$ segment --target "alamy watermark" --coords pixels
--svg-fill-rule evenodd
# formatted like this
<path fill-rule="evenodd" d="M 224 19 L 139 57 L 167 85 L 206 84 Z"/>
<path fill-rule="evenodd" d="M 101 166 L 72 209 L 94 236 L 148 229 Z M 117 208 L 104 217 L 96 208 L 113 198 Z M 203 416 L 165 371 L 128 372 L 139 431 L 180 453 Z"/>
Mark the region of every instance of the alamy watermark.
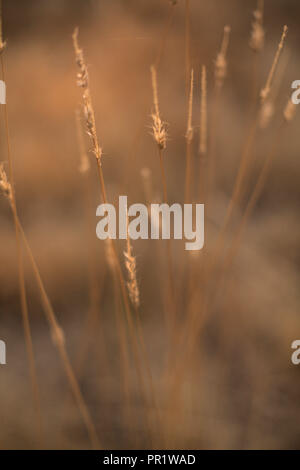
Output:
<path fill-rule="evenodd" d="M 292 93 L 291 100 L 294 103 L 292 104 L 298 105 L 300 102 L 300 80 L 296 80 L 292 82 L 291 87 L 292 88 L 296 90 Z"/>
<path fill-rule="evenodd" d="M 0 80 L 0 104 L 6 104 L 6 85 L 4 81 L 2 80 Z"/>
<path fill-rule="evenodd" d="M 97 208 L 96 215 L 101 218 L 96 227 L 96 234 L 99 239 L 104 240 L 108 238 L 115 239 L 127 239 L 127 234 L 132 240 L 143 239 L 170 239 L 173 231 L 173 238 L 177 240 L 183 239 L 188 240 L 185 244 L 185 250 L 201 250 L 204 245 L 204 204 L 184 204 L 182 208 L 181 204 L 175 203 L 170 206 L 167 203 L 146 205 L 138 203 L 127 206 L 127 196 L 119 196 L 118 218 L 115 207 L 111 204 L 100 204 Z M 173 229 L 171 232 L 171 222 L 173 218 Z"/>
<path fill-rule="evenodd" d="M 6 363 L 6 343 L 2 340 L 0 340 L 0 365 L 5 365 Z"/>
<path fill-rule="evenodd" d="M 295 365 L 299 365 L 300 363 L 300 340 L 294 340 L 291 345 L 291 348 L 295 350 L 292 354 L 291 357 L 291 362 Z"/>

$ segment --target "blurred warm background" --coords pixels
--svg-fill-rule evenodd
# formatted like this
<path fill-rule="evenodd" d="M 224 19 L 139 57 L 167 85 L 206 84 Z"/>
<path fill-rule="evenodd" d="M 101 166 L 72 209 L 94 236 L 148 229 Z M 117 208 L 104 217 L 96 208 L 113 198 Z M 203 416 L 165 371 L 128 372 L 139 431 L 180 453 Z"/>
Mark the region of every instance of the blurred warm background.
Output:
<path fill-rule="evenodd" d="M 99 137 L 104 152 L 103 165 L 109 200 L 116 202 L 119 194 L 127 194 L 129 203 L 146 202 L 142 168 L 150 169 L 153 200 L 161 200 L 162 194 L 158 155 L 151 133 L 152 95 L 150 65 L 156 61 L 161 114 L 169 126 L 165 161 L 169 198 L 173 202 L 183 202 L 185 159 L 186 105 L 186 34 L 185 1 L 151 0 L 29 0 L 4 0 L 3 17 L 8 113 L 15 177 L 18 211 L 54 309 L 65 334 L 67 348 L 86 402 L 95 423 L 101 445 L 106 448 L 148 448 L 152 445 L 147 434 L 143 406 L 132 360 L 127 375 L 130 398 L 128 416 L 124 411 L 123 375 L 115 313 L 119 307 L 103 244 L 93 233 L 96 226 L 95 209 L 101 201 L 94 158 L 90 156 L 91 170 L 88 176 L 79 173 L 80 157 L 74 116 L 82 97 L 77 87 L 72 35 L 75 26 L 79 26 L 79 39 L 87 61 Z M 169 442 L 179 448 L 299 448 L 300 390 L 299 370 L 290 361 L 292 341 L 300 337 L 299 293 L 300 232 L 299 211 L 299 120 L 297 116 L 281 136 L 270 175 L 245 231 L 237 254 L 225 280 L 227 290 L 212 303 L 181 381 L 180 412 L 174 420 Z M 214 61 L 220 48 L 224 25 L 231 25 L 227 76 L 219 100 L 216 140 L 216 178 L 214 195 L 206 226 L 206 239 L 209 246 L 222 224 L 251 122 L 254 52 L 248 47 L 256 0 L 190 0 L 190 61 L 195 73 L 193 154 L 195 185 L 202 167 L 198 151 L 200 104 L 200 67 L 205 63 L 207 70 L 209 107 L 213 99 Z M 0 368 L 0 448 L 37 448 L 35 416 L 20 310 L 14 225 L 7 201 L 0 200 L 1 243 L 0 248 L 0 336 L 7 344 L 7 365 Z M 43 448 L 89 448 L 90 444 L 79 413 L 71 396 L 61 363 L 51 339 L 28 258 L 24 256 L 29 309 L 45 436 Z M 290 84 L 299 77 L 300 6 L 298 0 L 265 0 L 265 45 L 258 58 L 257 91 L 264 85 L 284 24 L 289 26 L 288 37 L 274 81 L 273 95 L 274 115 L 266 129 L 259 129 L 252 147 L 252 162 L 246 197 L 255 184 L 263 161 L 276 135 L 282 111 L 291 93 Z M 141 295 L 140 316 L 153 377 L 163 417 L 168 403 L 166 371 L 174 366 L 166 361 L 167 342 L 164 316 L 165 242 L 134 241 Z M 178 292 L 178 318 L 183 322 L 189 304 L 183 274 L 188 256 L 179 242 L 173 242 L 174 273 Z M 91 269 L 96 286 L 94 299 L 99 314 L 89 322 L 90 299 L 89 274 Z M 3 111 L 0 123 L 1 161 L 8 165 Z M 202 279 L 200 274 L 194 278 L 192 303 L 194 311 L 201 310 L 198 296 Z M 202 258 L 195 255 L 190 260 L 194 274 Z M 165 444 L 156 436 L 156 448 Z M 125 246 L 119 243 L 120 260 Z M 238 207 L 242 215 L 246 199 Z"/>

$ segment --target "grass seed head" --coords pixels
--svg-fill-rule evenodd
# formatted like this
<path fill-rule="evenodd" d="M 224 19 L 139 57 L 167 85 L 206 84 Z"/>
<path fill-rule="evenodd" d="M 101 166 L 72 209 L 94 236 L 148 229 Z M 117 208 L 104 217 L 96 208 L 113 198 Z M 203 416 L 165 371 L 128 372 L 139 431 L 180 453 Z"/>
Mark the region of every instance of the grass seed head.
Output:
<path fill-rule="evenodd" d="M 228 25 L 224 27 L 224 31 L 222 43 L 220 51 L 217 56 L 215 63 L 215 81 L 218 88 L 221 88 L 227 75 L 227 53 L 229 42 L 229 38 L 231 29 Z"/>
<path fill-rule="evenodd" d="M 3 195 L 8 199 L 11 204 L 12 201 L 12 190 L 11 185 L 8 180 L 3 164 L 0 164 L 0 190 Z"/>
<path fill-rule="evenodd" d="M 77 86 L 83 89 L 83 109 L 85 121 L 87 132 L 91 140 L 92 144 L 92 148 L 91 150 L 94 154 L 97 160 L 101 161 L 102 153 L 102 149 L 99 144 L 97 136 L 96 126 L 95 121 L 95 116 L 90 93 L 89 86 L 89 79 L 87 67 L 84 59 L 83 52 L 78 43 L 78 28 L 76 28 L 73 34 L 73 42 L 75 54 L 75 60 L 78 68 L 77 79 Z"/>
<path fill-rule="evenodd" d="M 264 41 L 265 33 L 263 26 L 263 11 L 258 9 L 256 10 L 255 10 L 253 14 L 254 16 L 254 20 L 252 24 L 252 30 L 249 44 L 251 49 L 255 52 L 258 52 L 262 50 L 264 45 Z"/>

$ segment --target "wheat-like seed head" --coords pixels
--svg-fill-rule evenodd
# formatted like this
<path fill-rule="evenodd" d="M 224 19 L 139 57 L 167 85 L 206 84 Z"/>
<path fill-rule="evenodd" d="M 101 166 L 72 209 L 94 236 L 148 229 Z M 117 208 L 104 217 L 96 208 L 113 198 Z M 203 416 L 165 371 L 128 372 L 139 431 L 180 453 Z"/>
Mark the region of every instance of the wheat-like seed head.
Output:
<path fill-rule="evenodd" d="M 153 136 L 155 141 L 160 149 L 162 150 L 166 148 L 166 131 L 165 126 L 161 119 L 159 115 L 155 114 L 152 114 L 152 119 L 153 121 L 152 126 Z"/>
<path fill-rule="evenodd" d="M 132 253 L 132 248 L 130 240 L 128 227 L 129 223 L 128 218 L 128 213 L 127 216 L 127 251 L 124 252 L 125 262 L 125 266 L 127 270 L 128 276 L 128 280 L 127 284 L 129 296 L 132 303 L 137 309 L 140 304 L 140 297 L 138 284 L 137 279 L 137 274 L 136 259 Z"/>
<path fill-rule="evenodd" d="M 13 198 L 12 195 L 12 189 L 11 185 L 8 180 L 3 164 L 0 164 L 0 190 L 5 197 L 7 198 L 10 203 L 12 203 Z"/>
<path fill-rule="evenodd" d="M 83 52 L 78 43 L 78 28 L 76 28 L 73 34 L 73 42 L 75 54 L 75 58 L 79 71 L 77 74 L 77 86 L 83 89 L 83 106 L 85 121 L 87 132 L 91 140 L 92 144 L 92 151 L 99 162 L 101 162 L 102 150 L 100 146 L 98 141 L 95 120 L 95 116 L 90 93 L 89 86 L 89 77 L 87 67 L 84 59 Z"/>
<path fill-rule="evenodd" d="M 167 135 L 165 123 L 161 120 L 160 115 L 159 109 L 158 94 L 157 79 L 156 68 L 152 64 L 151 69 L 151 74 L 153 94 L 154 111 L 151 116 L 153 121 L 152 126 L 153 136 L 155 141 L 160 149 L 162 150 L 166 148 Z"/>

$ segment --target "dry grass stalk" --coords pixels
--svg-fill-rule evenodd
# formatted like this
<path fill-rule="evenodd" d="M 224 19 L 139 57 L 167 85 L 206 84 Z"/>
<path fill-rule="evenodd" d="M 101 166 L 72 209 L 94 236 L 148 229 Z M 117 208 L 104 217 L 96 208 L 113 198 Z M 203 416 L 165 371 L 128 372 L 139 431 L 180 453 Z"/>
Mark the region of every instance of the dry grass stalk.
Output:
<path fill-rule="evenodd" d="M 59 325 L 44 286 L 30 247 L 25 234 L 18 217 L 17 218 L 17 231 L 22 235 L 24 242 L 41 294 L 42 300 L 47 318 L 51 329 L 51 337 L 59 352 L 73 393 L 86 425 L 92 442 L 95 448 L 99 448 L 99 445 L 95 429 L 86 406 L 70 363 L 65 346 L 65 337 L 62 329 Z M 0 189 L 10 203 L 11 207 L 13 207 L 13 200 L 11 186 L 2 165 L 0 168 Z"/>
<path fill-rule="evenodd" d="M 2 0 L 0 0 L 0 54 L 2 53 L 6 46 L 6 41 L 3 41 L 3 34 L 2 17 Z"/>
<path fill-rule="evenodd" d="M 160 43 L 160 46 L 158 50 L 155 62 L 154 61 L 157 70 L 159 66 L 165 50 L 168 34 L 170 30 L 172 24 L 175 8 L 174 8 L 177 4 L 177 0 L 171 0 L 170 3 L 170 11 L 162 36 Z"/>
<path fill-rule="evenodd" d="M 65 345 L 65 337 L 63 331 L 58 322 L 45 288 L 37 265 L 34 258 L 31 248 L 19 219 L 18 220 L 18 228 L 22 236 L 24 243 L 33 271 L 39 290 L 40 290 L 42 302 L 44 309 L 50 328 L 52 341 L 57 348 L 59 354 L 62 361 L 69 384 L 77 405 L 87 429 L 92 444 L 95 449 L 99 449 L 100 447 L 96 431 L 83 397 L 72 367 Z"/>
<path fill-rule="evenodd" d="M 207 81 L 206 66 L 203 64 L 201 72 L 201 94 L 200 117 L 200 130 L 199 149 L 199 153 L 203 155 L 207 154 Z"/>
<path fill-rule="evenodd" d="M 193 99 L 194 79 L 194 72 L 192 68 L 191 72 L 190 81 L 190 82 L 189 102 L 188 103 L 188 112 L 187 127 L 186 134 L 185 136 L 188 143 L 191 143 L 193 136 L 192 116 L 193 112 Z"/>
<path fill-rule="evenodd" d="M 29 317 L 25 284 L 23 261 L 20 238 L 20 233 L 18 225 L 18 218 L 12 186 L 8 180 L 6 173 L 2 164 L 0 166 L 0 191 L 8 201 L 14 218 L 15 224 L 17 248 L 18 262 L 19 284 L 21 304 L 22 316 L 25 338 L 30 374 L 33 394 L 37 417 L 37 439 L 40 446 L 42 445 L 43 439 L 43 431 L 41 411 L 40 396 L 35 363 L 32 339 Z"/>
<path fill-rule="evenodd" d="M 166 147 L 166 131 L 165 126 L 162 122 L 160 116 L 158 96 L 157 76 L 155 67 L 152 64 L 151 69 L 151 74 L 153 95 L 154 113 L 152 113 L 153 123 L 153 136 L 158 148 L 159 157 L 163 192 L 163 202 L 168 204 L 168 199 L 166 177 L 164 165 L 164 151 Z M 173 268 L 171 244 L 171 240 L 168 240 L 167 246 L 168 268 L 168 292 L 169 298 L 168 300 L 170 307 L 167 311 L 167 322 L 171 331 L 175 320 L 174 289 Z"/>
<path fill-rule="evenodd" d="M 20 237 L 20 232 L 18 226 L 18 216 L 14 188 L 14 178 L 13 165 L 9 127 L 7 103 L 4 106 L 4 115 L 6 139 L 8 157 L 9 173 L 10 183 L 2 166 L 1 169 L 1 191 L 8 200 L 11 208 L 14 222 L 17 254 L 18 279 L 22 318 L 26 347 L 34 404 L 36 412 L 37 430 L 37 442 L 40 447 L 43 442 L 43 432 L 40 395 L 35 362 L 28 308 L 25 281 L 22 249 Z M 3 39 L 2 12 L 2 0 L 0 0 L 0 54 L 2 77 L 3 81 L 6 82 L 6 78 L 4 58 L 3 52 L 6 46 L 6 42 Z"/>
<path fill-rule="evenodd" d="M 263 26 L 263 18 L 264 4 L 264 0 L 258 0 L 258 4 L 256 9 L 253 14 L 254 16 L 254 20 L 252 24 L 252 28 L 250 40 L 249 44 L 251 48 L 254 52 L 259 52 L 263 49 L 264 45 L 264 41 L 265 33 Z"/>
<path fill-rule="evenodd" d="M 265 160 L 256 183 L 251 193 L 250 197 L 235 235 L 228 250 L 222 269 L 221 284 L 222 289 L 226 274 L 231 265 L 240 245 L 242 234 L 262 193 L 266 181 L 270 171 L 271 166 L 276 156 L 278 148 L 284 129 L 295 117 L 297 106 L 289 99 L 283 112 L 283 119 L 281 122 L 275 138 Z"/>
<path fill-rule="evenodd" d="M 136 314 L 137 327 L 138 337 L 140 342 L 143 359 L 148 379 L 151 392 L 151 397 L 152 403 L 150 404 L 154 407 L 155 415 L 156 425 L 159 425 L 161 419 L 158 408 L 151 370 L 146 349 L 143 331 L 140 319 L 139 311 L 140 303 L 140 295 L 137 278 L 137 270 L 136 259 L 133 253 L 129 232 L 129 223 L 128 212 L 127 214 L 127 251 L 124 252 L 125 261 L 125 265 L 128 275 L 128 280 L 127 285 L 130 299 L 134 307 Z M 156 434 L 159 430 L 159 426 L 156 432 Z"/>
<path fill-rule="evenodd" d="M 0 190 L 4 196 L 8 199 L 9 203 L 12 204 L 12 198 L 13 198 L 12 194 L 12 190 L 11 185 L 8 180 L 7 177 L 4 167 L 4 166 L 1 162 L 0 167 Z"/>
<path fill-rule="evenodd" d="M 87 132 L 91 140 L 92 144 L 92 150 L 98 162 L 101 164 L 102 150 L 99 144 L 96 128 L 94 110 L 92 104 L 89 86 L 89 79 L 88 70 L 83 56 L 83 52 L 78 43 L 78 28 L 76 28 L 73 34 L 73 42 L 75 53 L 76 63 L 79 70 L 77 74 L 77 86 L 83 89 L 83 106 L 85 121 Z"/>
<path fill-rule="evenodd" d="M 93 106 L 88 86 L 88 77 L 87 70 L 83 55 L 82 49 L 79 48 L 78 41 L 78 29 L 76 29 L 73 35 L 73 40 L 76 60 L 79 70 L 77 85 L 84 89 L 83 95 L 84 109 L 88 106 L 89 112 L 89 117 L 85 119 L 90 121 L 92 125 L 87 123 L 88 131 L 92 140 L 93 149 L 92 150 L 96 157 L 99 180 L 103 203 L 107 203 L 106 190 L 103 172 L 101 164 L 101 157 L 102 153 L 98 143 Z M 127 294 L 126 286 L 115 244 L 112 239 L 108 239 L 108 243 L 110 246 L 110 250 L 109 257 L 112 257 L 112 266 L 115 270 L 115 275 L 119 282 L 129 330 L 135 363 L 138 380 L 143 397 L 146 403 L 148 403 L 148 393 L 144 377 L 143 361 L 140 355 L 140 350 L 135 331 L 135 327 L 132 316 Z M 157 103 L 157 110 L 158 108 L 158 101 Z"/>
<path fill-rule="evenodd" d="M 129 224 L 128 217 L 127 213 L 127 251 L 124 251 L 125 262 L 125 266 L 128 274 L 128 280 L 127 285 L 130 299 L 132 303 L 137 310 L 140 304 L 140 297 L 138 284 L 137 280 L 136 269 L 136 259 L 132 252 L 132 248 L 130 239 L 128 226 Z"/>
<path fill-rule="evenodd" d="M 158 98 L 157 75 L 155 65 L 151 65 L 151 74 L 153 94 L 154 110 L 152 114 L 152 118 L 153 122 L 152 126 L 153 134 L 154 139 L 160 149 L 163 150 L 166 148 L 166 144 L 167 136 L 165 123 L 161 120 L 160 115 Z"/>
<path fill-rule="evenodd" d="M 243 150 L 240 164 L 235 182 L 231 199 L 225 216 L 225 220 L 217 238 L 215 251 L 210 268 L 210 274 L 215 268 L 217 260 L 219 257 L 224 243 L 225 235 L 235 209 L 241 200 L 245 192 L 246 184 L 246 179 L 251 161 L 253 143 L 255 138 L 260 119 L 262 107 L 269 97 L 271 90 L 271 86 L 278 63 L 281 52 L 284 45 L 288 29 L 287 26 L 284 26 L 280 42 L 275 54 L 275 56 L 269 73 L 266 85 L 261 93 L 261 105 L 257 115 L 254 120 L 250 128 L 248 137 L 247 137 L 245 146 Z"/>
<path fill-rule="evenodd" d="M 185 0 L 185 71 L 186 91 L 186 95 L 188 99 L 189 88 L 190 72 L 191 67 L 190 40 L 190 0 Z"/>
<path fill-rule="evenodd" d="M 85 174 L 89 172 L 90 168 L 90 162 L 87 154 L 85 150 L 84 140 L 82 131 L 80 115 L 80 111 L 77 109 L 75 114 L 76 120 L 76 129 L 77 137 L 79 148 L 80 156 L 79 171 L 81 174 Z"/>
<path fill-rule="evenodd" d="M 86 318 L 86 323 L 82 333 L 82 338 L 79 342 L 80 346 L 78 350 L 77 359 L 75 363 L 75 371 L 78 378 L 81 376 L 84 364 L 90 350 L 93 346 L 96 338 L 99 345 L 102 370 L 108 365 L 105 334 L 102 327 L 98 328 L 99 322 L 101 319 L 101 295 L 103 290 L 103 286 L 106 266 L 104 266 L 104 274 L 101 278 L 100 283 L 98 277 L 96 241 L 94 227 L 94 210 L 92 209 L 94 200 L 93 187 L 90 177 L 90 159 L 86 151 L 81 116 L 81 109 L 77 108 L 75 114 L 77 139 L 79 150 L 80 163 L 78 169 L 83 177 L 83 189 L 85 206 L 86 222 L 86 226 L 88 238 L 87 249 L 88 260 L 87 264 L 88 272 L 88 282 L 89 306 Z"/>
<path fill-rule="evenodd" d="M 227 53 L 229 42 L 230 33 L 231 29 L 227 24 L 224 28 L 223 38 L 220 51 L 217 56 L 215 63 L 215 83 L 217 88 L 222 88 L 225 79 L 227 75 Z"/>
<path fill-rule="evenodd" d="M 219 118 L 220 102 L 220 97 L 224 81 L 227 75 L 227 54 L 231 28 L 227 24 L 224 28 L 223 36 L 220 50 L 217 56 L 215 63 L 214 74 L 215 78 L 213 100 L 211 112 L 210 137 L 210 152 L 208 157 L 207 172 L 206 207 L 209 208 L 211 200 L 214 194 L 214 190 L 216 179 L 216 158 L 217 136 L 217 130 Z"/>
<path fill-rule="evenodd" d="M 191 169 L 192 171 L 191 164 L 192 166 L 191 157 L 191 146 L 193 138 L 192 113 L 193 115 L 193 99 L 194 77 L 194 73 L 192 68 L 190 79 L 190 87 L 188 105 L 187 127 L 185 136 L 186 140 L 186 165 L 185 188 L 185 201 L 186 203 L 190 202 L 191 194 Z"/>
<path fill-rule="evenodd" d="M 283 28 L 283 30 L 279 44 L 277 49 L 275 55 L 267 80 L 265 86 L 261 91 L 260 93 L 261 103 L 263 103 L 268 97 L 270 93 L 273 80 L 274 76 L 279 60 L 285 41 L 287 35 L 288 29 L 289 28 L 285 25 Z"/>

